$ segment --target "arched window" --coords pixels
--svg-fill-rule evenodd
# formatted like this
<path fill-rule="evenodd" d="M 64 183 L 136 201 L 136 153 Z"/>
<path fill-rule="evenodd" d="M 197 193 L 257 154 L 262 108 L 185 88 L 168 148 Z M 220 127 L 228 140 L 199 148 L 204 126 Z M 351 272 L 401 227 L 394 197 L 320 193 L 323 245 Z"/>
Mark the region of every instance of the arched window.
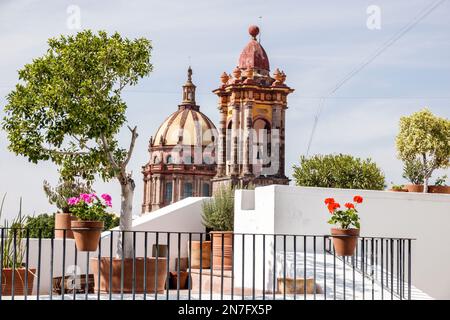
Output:
<path fill-rule="evenodd" d="M 172 182 L 167 182 L 165 185 L 164 196 L 164 200 L 166 203 L 170 203 L 172 200 L 173 185 Z"/>
<path fill-rule="evenodd" d="M 261 160 L 265 160 L 265 162 L 270 161 L 271 151 L 271 130 L 270 123 L 264 119 L 260 118 L 254 121 L 253 126 L 256 134 L 257 144 L 257 150 L 256 159 Z"/>
<path fill-rule="evenodd" d="M 156 154 L 153 158 L 153 164 L 158 164 L 159 162 L 159 158 Z"/>
<path fill-rule="evenodd" d="M 193 193 L 193 188 L 192 183 L 188 182 L 186 182 L 185 184 L 184 182 L 183 194 L 183 198 L 192 197 Z"/>
<path fill-rule="evenodd" d="M 172 156 L 170 155 L 168 155 L 166 159 L 166 163 L 168 164 L 172 164 L 173 163 Z"/>

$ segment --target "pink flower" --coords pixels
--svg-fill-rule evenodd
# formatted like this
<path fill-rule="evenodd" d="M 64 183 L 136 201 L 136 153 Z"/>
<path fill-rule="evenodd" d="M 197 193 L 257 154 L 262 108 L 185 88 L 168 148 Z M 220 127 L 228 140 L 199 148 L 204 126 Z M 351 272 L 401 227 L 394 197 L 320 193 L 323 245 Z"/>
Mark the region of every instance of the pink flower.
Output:
<path fill-rule="evenodd" d="M 67 201 L 69 205 L 76 205 L 79 201 L 79 199 L 75 197 L 72 197 L 67 200 Z"/>
<path fill-rule="evenodd" d="M 80 200 L 82 200 L 86 203 L 90 203 L 92 200 L 92 198 L 90 194 L 80 194 Z"/>
<path fill-rule="evenodd" d="M 108 194 L 102 194 L 101 197 L 105 202 L 108 207 L 112 207 L 112 197 Z"/>

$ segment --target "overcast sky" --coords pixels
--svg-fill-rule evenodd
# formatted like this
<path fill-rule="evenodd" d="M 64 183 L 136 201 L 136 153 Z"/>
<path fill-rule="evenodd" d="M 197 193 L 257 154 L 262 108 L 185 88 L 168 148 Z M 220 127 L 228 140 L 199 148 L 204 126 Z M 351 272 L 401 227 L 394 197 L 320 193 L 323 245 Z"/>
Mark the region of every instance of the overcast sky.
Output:
<path fill-rule="evenodd" d="M 125 91 L 124 97 L 128 105 L 127 117 L 130 125 L 138 125 L 139 137 L 130 167 L 137 184 L 134 202 L 134 212 L 139 214 L 143 193 L 141 168 L 148 160 L 147 146 L 149 138 L 168 115 L 176 110 L 181 98 L 181 86 L 185 80 L 187 67 L 191 63 L 194 73 L 193 78 L 197 88 L 197 101 L 202 111 L 218 124 L 217 98 L 211 91 L 219 85 L 222 71 L 231 72 L 236 65 L 239 55 L 249 38 L 247 29 L 250 24 L 259 24 L 261 31 L 261 42 L 268 54 L 272 71 L 278 68 L 285 71 L 288 85 L 296 90 L 289 97 L 286 127 L 286 166 L 291 177 L 292 167 L 306 150 L 315 115 L 318 109 L 320 97 L 328 93 L 344 76 L 361 63 L 426 8 L 436 1 L 429 0 L 375 1 L 319 1 L 216 1 L 212 0 L 170 1 L 74 1 L 48 1 L 0 0 L 0 117 L 4 115 L 5 97 L 17 81 L 17 70 L 45 52 L 48 38 L 77 32 L 68 6 L 75 5 L 80 9 L 81 29 L 116 31 L 127 37 L 145 37 L 152 40 L 154 71 L 137 86 Z M 450 118 L 450 1 L 445 1 L 427 17 L 407 32 L 360 72 L 343 85 L 331 98 L 327 99 L 320 117 L 310 154 L 346 153 L 375 160 L 384 171 L 387 183 L 402 184 L 402 163 L 396 158 L 395 141 L 399 118 L 427 106 L 437 115 Z M 58 179 L 56 167 L 48 163 L 34 165 L 8 151 L 5 132 L 0 131 L 0 196 L 7 192 L 4 213 L 9 217 L 17 213 L 21 195 L 25 214 L 37 214 L 56 211 L 48 202 L 42 190 L 42 183 L 45 178 L 54 184 Z M 368 29 L 366 9 L 372 4 L 380 7 L 381 21 L 380 29 Z M 95 184 L 96 192 L 110 192 L 115 199 L 114 208 L 118 213 L 120 207 L 118 182 Z M 124 131 L 120 140 L 125 147 L 130 139 L 128 132 Z"/>

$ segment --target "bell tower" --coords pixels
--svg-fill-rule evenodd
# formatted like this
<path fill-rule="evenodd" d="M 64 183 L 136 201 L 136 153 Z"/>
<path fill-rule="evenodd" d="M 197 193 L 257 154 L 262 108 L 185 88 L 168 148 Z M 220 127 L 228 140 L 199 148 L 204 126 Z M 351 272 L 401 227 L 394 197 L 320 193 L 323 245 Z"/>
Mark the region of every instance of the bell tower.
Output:
<path fill-rule="evenodd" d="M 250 26 L 248 30 L 251 38 L 241 53 L 236 67 L 231 74 L 223 73 L 220 78 L 221 86 L 213 91 L 219 98 L 218 107 L 220 114 L 217 166 L 217 173 L 213 181 L 213 192 L 220 185 L 252 184 L 256 186 L 275 184 L 288 184 L 289 180 L 285 174 L 285 115 L 287 108 L 287 96 L 295 90 L 285 84 L 286 76 L 284 72 L 277 69 L 270 76 L 270 66 L 268 57 L 264 49 L 256 39 L 260 29 L 256 26 Z"/>

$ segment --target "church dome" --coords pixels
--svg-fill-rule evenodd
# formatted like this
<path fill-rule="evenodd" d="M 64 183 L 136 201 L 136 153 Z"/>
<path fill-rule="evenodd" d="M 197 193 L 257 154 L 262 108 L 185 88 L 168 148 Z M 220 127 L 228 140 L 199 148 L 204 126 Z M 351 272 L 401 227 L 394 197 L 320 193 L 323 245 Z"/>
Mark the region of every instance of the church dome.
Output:
<path fill-rule="evenodd" d="M 214 143 L 215 137 L 217 134 L 217 130 L 212 121 L 205 115 L 201 112 L 195 102 L 195 86 L 192 82 L 192 70 L 189 66 L 188 73 L 188 79 L 186 83 L 183 87 L 183 98 L 182 102 L 179 106 L 177 111 L 170 115 L 162 124 L 157 131 L 152 142 L 152 146 L 169 146 L 178 144 L 196 146 L 207 146 Z"/>
<path fill-rule="evenodd" d="M 270 71 L 269 59 L 264 49 L 261 45 L 256 39 L 256 37 L 259 33 L 259 28 L 256 26 L 249 26 L 249 33 L 252 38 L 243 50 L 240 55 L 238 64 L 239 68 L 244 69 L 250 68 L 253 69 L 258 69 L 268 71 Z"/>
<path fill-rule="evenodd" d="M 159 128 L 153 140 L 152 146 L 172 145 L 183 144 L 181 145 L 204 146 L 214 143 L 214 136 L 218 134 L 215 126 L 209 118 L 201 112 L 192 108 L 186 108 L 184 107 L 175 112 L 167 118 Z"/>

